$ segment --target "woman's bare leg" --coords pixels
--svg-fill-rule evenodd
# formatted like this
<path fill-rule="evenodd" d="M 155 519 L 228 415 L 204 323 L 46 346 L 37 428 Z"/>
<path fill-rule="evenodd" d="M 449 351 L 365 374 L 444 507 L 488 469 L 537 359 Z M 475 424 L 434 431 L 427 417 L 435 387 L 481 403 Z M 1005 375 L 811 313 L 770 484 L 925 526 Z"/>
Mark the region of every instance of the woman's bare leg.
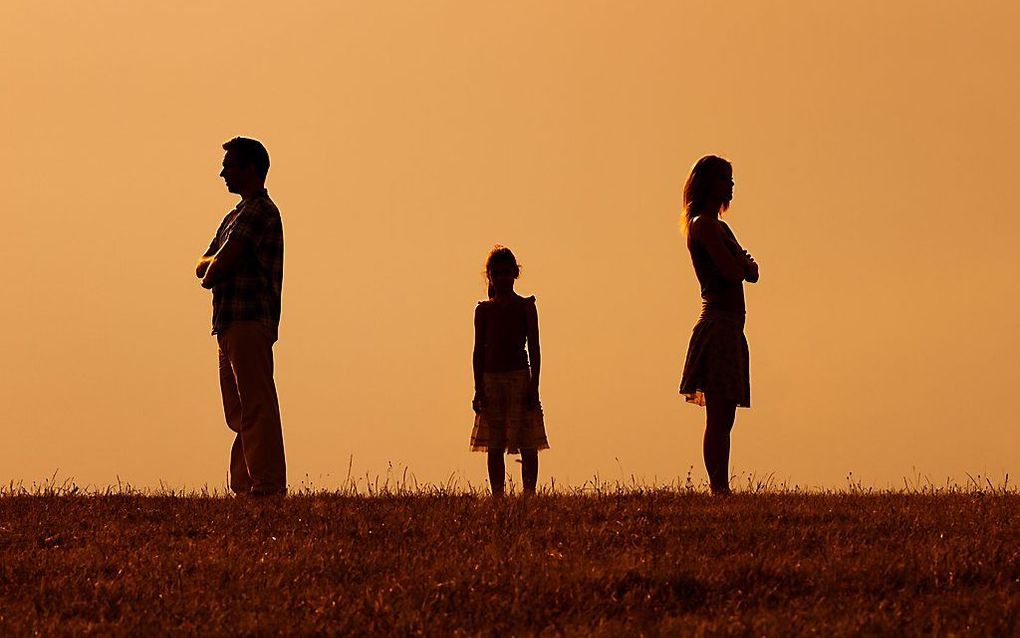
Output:
<path fill-rule="evenodd" d="M 533 493 L 536 491 L 538 475 L 538 451 L 535 449 L 521 449 L 522 477 L 523 489 L 525 493 Z"/>
<path fill-rule="evenodd" d="M 505 488 L 505 476 L 504 453 L 504 449 L 488 449 L 487 464 L 490 484 L 493 496 L 503 496 Z"/>
<path fill-rule="evenodd" d="M 729 474 L 730 434 L 735 419 L 736 405 L 732 403 L 712 401 L 711 397 L 706 397 L 707 401 L 706 409 L 707 417 L 706 429 L 704 439 L 704 457 L 712 491 L 716 494 L 729 494 Z"/>

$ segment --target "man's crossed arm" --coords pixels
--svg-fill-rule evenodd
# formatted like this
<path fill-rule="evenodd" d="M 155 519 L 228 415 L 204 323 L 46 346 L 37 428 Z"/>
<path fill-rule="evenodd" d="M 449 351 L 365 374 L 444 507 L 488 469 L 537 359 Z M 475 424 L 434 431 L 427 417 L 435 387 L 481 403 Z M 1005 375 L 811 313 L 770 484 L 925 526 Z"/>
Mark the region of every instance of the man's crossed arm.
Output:
<path fill-rule="evenodd" d="M 203 288 L 210 289 L 218 283 L 232 274 L 243 249 L 243 243 L 235 239 L 229 239 L 217 251 L 212 248 L 199 260 L 196 269 L 196 276 L 202 280 L 201 284 Z"/>

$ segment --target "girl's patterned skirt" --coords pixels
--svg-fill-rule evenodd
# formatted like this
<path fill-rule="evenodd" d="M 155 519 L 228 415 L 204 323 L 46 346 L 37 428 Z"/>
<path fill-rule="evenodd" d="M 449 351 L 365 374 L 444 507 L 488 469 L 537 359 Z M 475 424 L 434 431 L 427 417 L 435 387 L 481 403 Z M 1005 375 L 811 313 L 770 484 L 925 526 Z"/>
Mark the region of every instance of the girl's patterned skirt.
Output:
<path fill-rule="evenodd" d="M 522 449 L 533 449 L 540 450 L 549 448 L 541 405 L 531 409 L 527 406 L 527 396 L 531 378 L 529 368 L 510 372 L 484 373 L 483 378 L 485 401 L 480 413 L 476 413 L 470 443 L 471 451 L 505 450 L 508 454 L 516 454 Z"/>
<path fill-rule="evenodd" d="M 705 313 L 694 327 L 688 350 L 679 390 L 689 403 L 705 406 L 705 396 L 716 397 L 741 407 L 750 407 L 749 354 L 747 341 L 743 332 L 744 316 L 719 313 Z"/>

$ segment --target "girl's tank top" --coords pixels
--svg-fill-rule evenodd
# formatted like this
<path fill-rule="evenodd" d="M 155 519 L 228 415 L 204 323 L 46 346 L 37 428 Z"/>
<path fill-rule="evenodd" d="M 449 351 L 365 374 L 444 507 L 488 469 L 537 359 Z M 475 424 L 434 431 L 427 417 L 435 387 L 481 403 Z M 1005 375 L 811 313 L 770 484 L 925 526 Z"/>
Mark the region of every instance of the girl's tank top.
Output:
<path fill-rule="evenodd" d="M 528 306 L 535 303 L 535 297 L 531 296 L 505 304 L 497 303 L 491 300 L 480 302 L 484 309 L 485 331 L 484 368 L 485 372 L 505 372 L 529 368 L 529 362 L 525 347 L 528 333 L 527 316 Z"/>

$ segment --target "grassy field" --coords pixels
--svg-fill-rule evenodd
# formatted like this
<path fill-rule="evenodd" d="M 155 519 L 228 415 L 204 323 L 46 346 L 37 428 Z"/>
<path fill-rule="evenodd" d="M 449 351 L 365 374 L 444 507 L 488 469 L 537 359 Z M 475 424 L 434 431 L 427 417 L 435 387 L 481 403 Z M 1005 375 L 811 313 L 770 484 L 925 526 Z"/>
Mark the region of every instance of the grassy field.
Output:
<path fill-rule="evenodd" d="M 1020 635 L 1020 496 L 1015 491 L 809 494 L 774 491 L 717 499 L 692 491 L 631 489 L 491 500 L 486 497 L 423 489 L 413 494 L 309 494 L 268 501 L 174 495 L 22 493 L 13 488 L 0 495 L 0 635 L 55 634 L 188 634 L 561 635 L 787 635 L 793 634 Z"/>

